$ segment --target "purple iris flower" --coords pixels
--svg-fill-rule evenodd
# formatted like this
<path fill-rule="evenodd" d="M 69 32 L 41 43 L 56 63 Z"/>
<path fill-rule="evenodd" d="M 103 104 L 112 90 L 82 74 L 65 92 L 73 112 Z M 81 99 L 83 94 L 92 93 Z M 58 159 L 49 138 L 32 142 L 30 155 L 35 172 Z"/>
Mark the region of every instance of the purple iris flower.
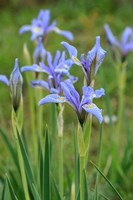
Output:
<path fill-rule="evenodd" d="M 31 33 L 31 40 L 35 40 L 36 38 L 40 37 L 40 36 L 44 38 L 49 32 L 53 31 L 65 37 L 70 40 L 73 40 L 73 36 L 71 32 L 67 31 L 61 30 L 60 29 L 56 27 L 56 21 L 54 21 L 50 24 L 49 25 L 50 21 L 50 11 L 48 10 L 40 10 L 39 14 L 38 14 L 37 18 L 33 19 L 31 23 L 31 25 L 25 25 L 20 28 L 19 33 L 22 34 L 28 31 L 32 32 Z"/>
<path fill-rule="evenodd" d="M 83 125 L 86 119 L 86 114 L 88 114 L 88 113 L 93 115 L 98 119 L 101 124 L 103 119 L 102 114 L 102 110 L 100 109 L 92 102 L 94 98 L 99 98 L 105 94 L 104 91 L 104 89 L 102 88 L 98 90 L 94 90 L 92 87 L 88 86 L 83 86 L 82 91 L 83 89 L 83 93 L 82 98 L 80 101 L 80 96 L 73 85 L 70 81 L 71 80 L 65 80 L 65 81 L 61 83 L 62 91 L 63 89 L 64 96 L 61 96 L 57 94 L 51 94 L 40 100 L 39 105 L 41 105 L 49 103 L 62 103 L 66 102 L 71 105 L 76 112 L 78 117 L 78 119 L 81 125 Z"/>
<path fill-rule="evenodd" d="M 104 27 L 106 34 L 107 40 L 110 46 L 113 47 L 113 46 L 117 48 L 117 50 L 118 48 L 121 54 L 122 60 L 124 60 L 127 55 L 130 51 L 133 51 L 133 29 L 129 27 L 126 27 L 123 32 L 121 37 L 121 41 L 120 41 L 115 37 L 111 31 L 110 27 L 106 24 L 105 23 Z"/>
<path fill-rule="evenodd" d="M 52 62 L 52 56 L 50 52 L 47 52 L 47 62 L 48 66 L 41 62 L 40 63 L 39 65 L 35 64 L 34 64 L 31 66 L 23 66 L 21 69 L 22 72 L 29 71 L 39 72 L 43 72 L 47 74 L 48 75 L 47 82 L 42 80 L 39 80 L 31 81 L 31 86 L 34 87 L 41 87 L 50 91 L 50 93 L 55 93 L 60 94 L 61 90 L 61 83 L 63 80 L 64 76 L 65 76 L 71 80 L 73 82 L 77 81 L 77 78 L 72 76 L 69 71 L 72 64 L 72 61 L 69 59 L 66 60 L 65 57 L 65 53 L 63 50 L 62 54 L 60 51 L 57 51 L 55 56 Z"/>
<path fill-rule="evenodd" d="M 1 81 L 7 85 L 8 86 L 10 86 L 12 99 L 14 109 L 17 110 L 19 106 L 22 96 L 22 91 L 23 79 L 19 70 L 18 61 L 18 60 L 16 57 L 15 64 L 15 65 L 13 70 L 10 76 L 10 77 L 9 81 L 8 78 L 4 75 L 0 75 L 0 81 Z"/>
<path fill-rule="evenodd" d="M 106 51 L 101 48 L 100 41 L 100 36 L 97 36 L 96 38 L 96 42 L 94 46 L 87 54 L 86 59 L 84 58 L 84 54 L 81 54 L 80 59 L 77 58 L 77 49 L 66 42 L 62 42 L 61 44 L 66 48 L 74 64 L 81 66 L 85 75 L 86 79 L 88 85 L 90 85 L 99 68 L 99 67 L 103 61 L 106 54 Z"/>

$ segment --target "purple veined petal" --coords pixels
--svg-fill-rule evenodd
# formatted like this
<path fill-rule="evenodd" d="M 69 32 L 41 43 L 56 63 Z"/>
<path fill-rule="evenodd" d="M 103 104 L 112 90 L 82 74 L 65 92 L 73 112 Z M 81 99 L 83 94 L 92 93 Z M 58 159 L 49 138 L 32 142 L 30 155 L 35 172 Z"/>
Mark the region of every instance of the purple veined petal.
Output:
<path fill-rule="evenodd" d="M 28 31 L 31 31 L 31 27 L 32 29 L 31 25 L 26 25 L 22 26 L 19 30 L 19 34 L 22 34 Z"/>
<path fill-rule="evenodd" d="M 71 56 L 76 57 L 77 57 L 77 49 L 73 46 L 66 42 L 61 42 L 61 43 L 68 52 L 71 58 L 73 57 Z"/>
<path fill-rule="evenodd" d="M 94 61 L 95 64 L 94 69 L 94 74 L 95 76 L 97 72 L 99 67 L 103 61 L 105 57 L 106 53 L 106 52 L 105 50 L 101 48 L 100 43 L 100 36 L 97 36 L 96 38 L 96 42 L 93 48 L 91 48 L 93 49 L 89 51 L 87 55 L 87 61 L 86 59 L 87 65 L 91 65 Z"/>
<path fill-rule="evenodd" d="M 61 30 L 57 27 L 55 27 L 54 30 L 57 34 L 59 34 L 72 41 L 73 39 L 73 34 L 69 31 Z"/>
<path fill-rule="evenodd" d="M 8 79 L 5 75 L 0 75 L 0 81 L 4 83 L 8 86 L 10 85 L 10 83 Z"/>
<path fill-rule="evenodd" d="M 30 84 L 33 88 L 34 87 L 41 88 L 39 87 L 49 90 L 48 83 L 46 81 L 40 80 L 34 80 L 36 81 L 31 81 Z"/>
<path fill-rule="evenodd" d="M 57 65 L 61 54 L 60 51 L 57 50 L 56 52 L 56 56 L 55 54 L 53 65 L 55 69 L 56 68 L 56 64 Z"/>
<path fill-rule="evenodd" d="M 53 103 L 62 103 L 66 102 L 66 98 L 58 95 L 59 94 L 51 94 L 47 96 L 39 101 L 39 106 L 44 105 L 42 104 Z"/>
<path fill-rule="evenodd" d="M 75 89 L 73 85 L 72 86 L 72 82 L 68 79 L 66 80 L 67 81 L 61 82 L 61 87 L 63 91 L 64 95 L 69 103 L 69 104 L 73 105 L 71 106 L 77 111 L 75 112 L 79 112 L 80 108 L 80 97 L 78 93 Z"/>
<path fill-rule="evenodd" d="M 99 98 L 104 95 L 105 95 L 105 91 L 102 87 L 101 89 L 95 90 L 94 94 L 95 93 L 94 99 L 95 98 Z"/>
<path fill-rule="evenodd" d="M 20 99 L 18 98 L 21 98 L 22 92 L 23 79 L 19 69 L 18 60 L 18 58 L 15 59 L 15 64 L 13 70 L 10 75 L 10 87 L 12 91 L 12 95 L 14 100 L 14 103 L 16 104 L 18 103 L 19 105 Z M 14 106 L 16 106 L 15 104 Z"/>
<path fill-rule="evenodd" d="M 124 45 L 128 44 L 133 43 L 133 29 L 129 27 L 125 28 L 125 30 L 123 32 L 121 40 L 122 45 Z"/>
<path fill-rule="evenodd" d="M 85 111 L 93 115 L 98 119 L 101 124 L 103 120 L 102 114 L 102 110 L 98 108 L 95 104 L 91 103 L 92 104 L 84 104 L 82 107 Z"/>
<path fill-rule="evenodd" d="M 92 103 L 92 99 L 94 98 L 94 92 L 93 88 L 89 86 L 87 87 L 88 86 L 83 86 L 82 88 L 83 94 L 81 102 L 81 104 L 79 105 L 84 106 L 82 105 L 87 104 L 90 103 L 88 104 Z"/>

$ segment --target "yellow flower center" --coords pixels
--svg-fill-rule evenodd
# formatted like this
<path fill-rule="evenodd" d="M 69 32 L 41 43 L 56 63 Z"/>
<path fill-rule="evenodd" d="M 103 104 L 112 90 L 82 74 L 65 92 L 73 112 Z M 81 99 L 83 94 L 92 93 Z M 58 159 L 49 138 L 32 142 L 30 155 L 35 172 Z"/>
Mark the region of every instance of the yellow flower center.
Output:
<path fill-rule="evenodd" d="M 89 104 L 87 105 L 89 109 L 93 108 L 93 105 L 91 104 Z"/>

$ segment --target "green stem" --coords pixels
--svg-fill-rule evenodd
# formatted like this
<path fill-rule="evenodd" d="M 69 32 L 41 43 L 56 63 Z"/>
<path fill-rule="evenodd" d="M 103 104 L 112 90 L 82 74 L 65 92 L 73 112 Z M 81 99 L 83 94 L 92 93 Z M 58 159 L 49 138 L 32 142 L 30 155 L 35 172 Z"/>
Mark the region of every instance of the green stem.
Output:
<path fill-rule="evenodd" d="M 63 200 L 63 136 L 58 136 L 59 146 L 59 151 L 58 152 L 59 156 L 58 154 L 59 166 L 59 171 L 57 172 L 59 172 L 58 176 L 59 174 L 59 190 L 61 198 L 61 200 Z"/>
<path fill-rule="evenodd" d="M 85 163 L 85 157 L 84 156 L 80 156 L 80 161 L 79 159 L 80 163 L 80 200 L 84 200 L 84 177 Z"/>

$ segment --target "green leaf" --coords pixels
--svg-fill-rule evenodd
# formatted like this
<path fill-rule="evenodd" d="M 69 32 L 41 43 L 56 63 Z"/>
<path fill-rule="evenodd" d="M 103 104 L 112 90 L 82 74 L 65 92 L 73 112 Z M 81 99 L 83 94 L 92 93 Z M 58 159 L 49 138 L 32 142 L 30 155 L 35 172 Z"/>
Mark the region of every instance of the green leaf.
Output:
<path fill-rule="evenodd" d="M 55 190 L 56 198 L 57 200 L 61 200 L 61 197 L 56 183 L 54 177 L 52 177 L 52 182 Z"/>
<path fill-rule="evenodd" d="M 8 137 L 6 133 L 1 129 L 0 128 L 0 132 L 3 139 L 5 143 L 6 144 L 9 151 L 11 155 L 16 167 L 17 167 L 17 168 L 19 172 L 19 167 L 17 155 L 15 150 L 11 144 L 11 142 Z"/>
<path fill-rule="evenodd" d="M 20 136 L 18 132 L 18 129 L 17 131 L 17 135 L 19 143 L 20 148 L 24 163 L 26 173 L 28 180 L 29 185 L 33 196 L 34 196 L 35 200 L 41 200 L 37 191 L 35 188 L 37 188 L 34 186 L 36 186 L 34 177 L 33 172 L 31 167 L 30 162 L 27 155 L 26 151 Z"/>
<path fill-rule="evenodd" d="M 50 199 L 50 150 L 49 139 L 49 135 L 47 127 L 46 126 L 45 135 L 45 145 L 44 160 L 44 175 L 43 179 L 44 177 L 43 184 L 44 182 L 43 188 L 44 186 L 44 195 L 43 199 L 51 200 Z"/>
<path fill-rule="evenodd" d="M 18 200 L 18 199 L 15 194 L 9 179 L 7 177 L 7 182 L 9 189 L 11 197 L 12 200 Z"/>
<path fill-rule="evenodd" d="M 88 200 L 88 187 L 87 178 L 85 170 L 84 171 L 84 183 L 85 187 L 84 192 L 84 200 Z"/>
<path fill-rule="evenodd" d="M 91 161 L 90 162 L 102 176 L 107 182 L 111 187 L 117 195 L 119 198 L 119 199 L 123 200 L 123 199 L 120 194 L 117 190 L 112 184 L 107 177 L 104 176 L 104 175 L 98 167 Z"/>
<path fill-rule="evenodd" d="M 79 157 L 78 153 L 77 138 L 77 133 L 74 129 L 73 133 L 75 134 L 73 134 L 74 138 L 73 142 L 74 140 L 74 160 L 75 174 L 75 193 L 76 195 L 79 191 Z"/>

